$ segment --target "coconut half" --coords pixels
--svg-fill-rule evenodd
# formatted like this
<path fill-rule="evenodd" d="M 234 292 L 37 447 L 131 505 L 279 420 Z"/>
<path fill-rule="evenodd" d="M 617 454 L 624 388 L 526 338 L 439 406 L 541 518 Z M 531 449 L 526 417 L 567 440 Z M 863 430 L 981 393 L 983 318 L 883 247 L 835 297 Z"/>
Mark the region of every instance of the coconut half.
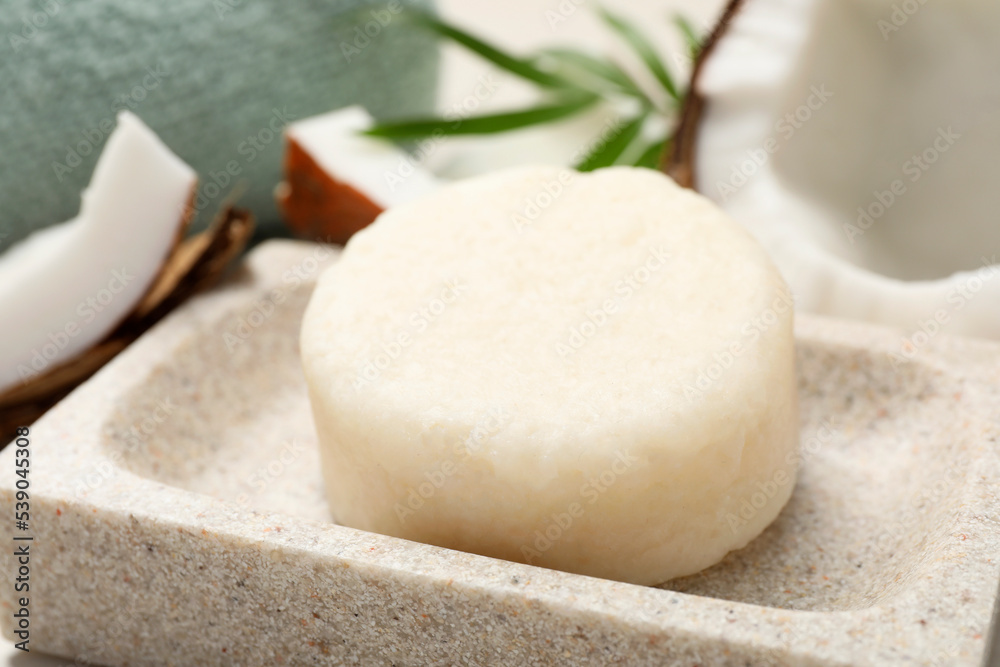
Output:
<path fill-rule="evenodd" d="M 275 196 L 286 223 L 300 237 L 344 244 L 354 233 L 368 225 L 386 208 L 410 201 L 437 188 L 440 182 L 413 158 L 387 140 L 366 136 L 361 133 L 374 126 L 374 120 L 362 106 L 353 106 L 293 123 L 286 129 L 285 181 L 276 188 Z"/>
<path fill-rule="evenodd" d="M 184 230 L 197 180 L 195 172 L 177 157 L 134 114 L 123 112 L 99 159 L 89 188 L 83 192 L 80 214 L 74 219 L 34 234 L 0 256 L 0 319 L 5 322 L 4 344 L 0 349 L 0 392 L 35 379 L 83 353 L 105 337 L 139 304 L 161 271 L 168 254 L 176 247 Z"/>
<path fill-rule="evenodd" d="M 1000 175 L 1000 83 L 995 64 L 1000 61 L 1000 4 L 981 1 L 929 3 L 922 0 L 736 0 L 729 5 L 696 65 L 673 153 L 664 167 L 674 178 L 714 199 L 758 237 L 783 273 L 802 310 L 925 331 L 927 336 L 944 331 L 1000 339 L 1000 230 L 995 183 Z"/>

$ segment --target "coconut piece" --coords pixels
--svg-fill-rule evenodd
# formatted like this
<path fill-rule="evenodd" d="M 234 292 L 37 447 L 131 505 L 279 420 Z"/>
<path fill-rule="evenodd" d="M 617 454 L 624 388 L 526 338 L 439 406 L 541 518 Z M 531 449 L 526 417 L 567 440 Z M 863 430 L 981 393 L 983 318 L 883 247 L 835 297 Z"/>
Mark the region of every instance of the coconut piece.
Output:
<path fill-rule="evenodd" d="M 344 525 L 476 553 L 641 584 L 653 584 L 701 570 L 747 544 L 776 517 L 795 485 L 798 430 L 791 301 L 776 269 L 752 237 L 707 200 L 652 170 L 618 167 L 583 175 L 544 166 L 511 170 L 450 185 L 419 201 L 391 209 L 349 242 L 337 264 L 322 275 L 303 319 L 301 346 L 331 512 Z"/>
<path fill-rule="evenodd" d="M 923 3 L 745 0 L 731 3 L 696 67 L 668 172 L 719 202 L 762 241 L 790 284 L 800 307 L 817 313 L 872 321 L 935 334 L 940 331 L 1000 338 L 1000 267 L 994 254 L 1000 241 L 992 186 L 1000 175 L 995 149 L 1000 143 L 1000 87 L 991 64 L 1000 57 L 1000 6 L 989 3 Z"/>
<path fill-rule="evenodd" d="M 104 340 L 80 355 L 24 383 L 20 383 L 0 394 L 0 440 L 9 440 L 18 426 L 31 423 L 75 387 L 93 374 L 165 315 L 189 297 L 213 284 L 233 260 L 240 255 L 253 232 L 253 218 L 247 211 L 226 207 L 206 231 L 189 238 L 175 247 L 153 285 L 125 321 Z"/>
<path fill-rule="evenodd" d="M 276 199 L 287 224 L 297 236 L 343 244 L 354 233 L 369 224 L 385 209 L 411 200 L 436 188 L 439 181 L 410 156 L 387 140 L 364 136 L 362 132 L 375 124 L 372 118 L 361 106 L 353 106 L 290 124 L 286 131 L 285 181 L 276 188 Z"/>
<path fill-rule="evenodd" d="M 183 233 L 197 179 L 195 173 L 169 150 L 136 116 L 124 111 L 98 162 L 90 186 L 83 194 L 79 217 L 24 241 L 0 258 L 0 318 L 12 324 L 5 331 L 5 344 L 0 351 L 0 390 L 7 389 L 75 357 L 108 335 L 134 308 L 159 273 L 168 254 Z"/>
<path fill-rule="evenodd" d="M 184 299 L 210 284 L 243 249 L 254 229 L 249 213 L 227 207 L 207 231 L 182 242 L 196 181 L 194 173 L 171 153 L 139 119 L 124 111 L 98 162 L 90 188 L 85 192 L 79 217 L 37 232 L 0 257 L 0 312 L 18 325 L 9 327 L 0 354 L 3 388 L 0 392 L 0 436 L 9 435 L 16 426 L 31 422 L 99 368 Z"/>

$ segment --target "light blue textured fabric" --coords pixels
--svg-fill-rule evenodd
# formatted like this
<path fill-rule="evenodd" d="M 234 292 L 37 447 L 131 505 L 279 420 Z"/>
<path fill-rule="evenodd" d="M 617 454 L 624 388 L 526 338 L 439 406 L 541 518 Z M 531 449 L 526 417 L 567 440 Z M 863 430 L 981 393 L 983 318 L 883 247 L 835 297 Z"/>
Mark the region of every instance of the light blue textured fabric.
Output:
<path fill-rule="evenodd" d="M 280 133 L 285 122 L 361 102 L 377 116 L 400 116 L 431 109 L 438 60 L 433 38 L 400 19 L 411 7 L 427 7 L 427 0 L 35 0 L 4 0 L 0 20 L 0 238 L 0 251 L 33 230 L 72 217 L 78 211 L 80 191 L 85 187 L 119 108 L 132 108 L 202 178 L 200 225 L 208 221 L 234 186 L 246 190 L 239 201 L 253 210 L 263 226 L 278 222 L 271 191 L 279 180 L 283 144 Z"/>

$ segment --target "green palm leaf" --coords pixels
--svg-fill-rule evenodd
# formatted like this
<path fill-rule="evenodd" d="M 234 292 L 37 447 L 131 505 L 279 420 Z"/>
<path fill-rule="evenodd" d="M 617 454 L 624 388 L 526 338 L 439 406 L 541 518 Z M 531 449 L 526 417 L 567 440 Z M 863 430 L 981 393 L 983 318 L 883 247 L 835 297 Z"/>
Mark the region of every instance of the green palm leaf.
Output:
<path fill-rule="evenodd" d="M 629 44 L 671 97 L 676 101 L 680 101 L 681 97 L 671 75 L 654 48 L 643 33 L 623 18 L 601 7 L 600 14 L 606 23 L 611 27 Z"/>
<path fill-rule="evenodd" d="M 649 144 L 640 156 L 635 162 L 635 166 L 656 169 L 659 167 L 664 154 L 670 144 L 669 138 L 663 138 Z"/>
<path fill-rule="evenodd" d="M 689 54 L 692 60 L 696 59 L 700 53 L 702 45 L 696 31 L 693 26 L 683 15 L 678 14 L 673 17 L 673 21 L 682 34 L 689 51 Z"/>
<path fill-rule="evenodd" d="M 571 82 L 553 75 L 538 68 L 529 60 L 521 58 L 505 53 L 496 47 L 485 42 L 471 34 L 424 13 L 418 13 L 415 19 L 421 24 L 461 45 L 502 69 L 523 78 L 549 88 L 561 88 L 574 87 Z"/>
<path fill-rule="evenodd" d="M 522 128 L 528 126 L 552 121 L 578 113 L 597 102 L 599 98 L 590 94 L 526 110 L 463 118 L 429 118 L 381 124 L 367 130 L 364 134 L 394 139 L 407 139 L 424 137 L 436 134 L 441 135 L 464 135 L 497 133 Z"/>
<path fill-rule="evenodd" d="M 540 52 L 541 57 L 547 57 L 564 64 L 568 65 L 612 84 L 624 92 L 634 95 L 642 95 L 642 91 L 634 81 L 621 69 L 610 61 L 578 50 L 565 48 L 549 48 Z"/>
<path fill-rule="evenodd" d="M 586 172 L 612 165 L 625 151 L 640 132 L 649 114 L 644 113 L 626 123 L 617 134 L 607 141 L 594 147 L 575 167 L 579 172 Z"/>

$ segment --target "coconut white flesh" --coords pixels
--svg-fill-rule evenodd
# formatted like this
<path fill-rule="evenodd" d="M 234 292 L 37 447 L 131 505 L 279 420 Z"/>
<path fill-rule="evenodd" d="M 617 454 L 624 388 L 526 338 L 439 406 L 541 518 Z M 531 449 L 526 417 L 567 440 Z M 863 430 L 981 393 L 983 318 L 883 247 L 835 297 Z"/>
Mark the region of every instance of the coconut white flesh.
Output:
<path fill-rule="evenodd" d="M 122 111 L 97 164 L 89 188 L 83 192 L 79 217 L 36 233 L 0 255 L 0 319 L 5 322 L 4 343 L 0 348 L 0 392 L 48 371 L 86 351 L 112 331 L 140 300 L 160 270 L 180 229 L 196 182 L 196 174 L 169 150 L 135 115 Z"/>
<path fill-rule="evenodd" d="M 697 188 L 720 203 L 761 240 L 788 281 L 802 310 L 867 320 L 911 329 L 938 329 L 931 319 L 953 333 L 1000 338 L 1000 237 L 994 184 L 1000 177 L 1000 84 L 995 65 L 1000 59 L 1000 4 L 970 0 L 948 3 L 884 0 L 746 0 L 705 66 L 697 88 L 707 99 L 696 151 Z M 761 161 L 762 150 L 772 138 L 776 147 Z M 742 185 L 738 170 L 750 174 Z"/>
<path fill-rule="evenodd" d="M 296 141 L 332 179 L 348 184 L 383 209 L 415 199 L 437 188 L 440 182 L 416 160 L 389 141 L 360 134 L 374 125 L 374 120 L 362 106 L 353 106 L 293 123 L 286 129 L 286 136 Z"/>
<path fill-rule="evenodd" d="M 618 167 L 584 175 L 548 166 L 514 169 L 450 185 L 419 201 L 389 210 L 349 242 L 339 262 L 323 274 L 304 317 L 301 338 L 302 360 L 321 446 L 322 464 L 331 510 L 338 521 L 348 526 L 511 560 L 641 584 L 655 584 L 708 567 L 755 537 L 776 517 L 792 491 L 796 474 L 798 429 L 791 307 L 785 285 L 763 250 L 744 229 L 707 200 L 652 170 Z M 533 204 L 542 208 L 525 226 L 522 216 Z"/>

